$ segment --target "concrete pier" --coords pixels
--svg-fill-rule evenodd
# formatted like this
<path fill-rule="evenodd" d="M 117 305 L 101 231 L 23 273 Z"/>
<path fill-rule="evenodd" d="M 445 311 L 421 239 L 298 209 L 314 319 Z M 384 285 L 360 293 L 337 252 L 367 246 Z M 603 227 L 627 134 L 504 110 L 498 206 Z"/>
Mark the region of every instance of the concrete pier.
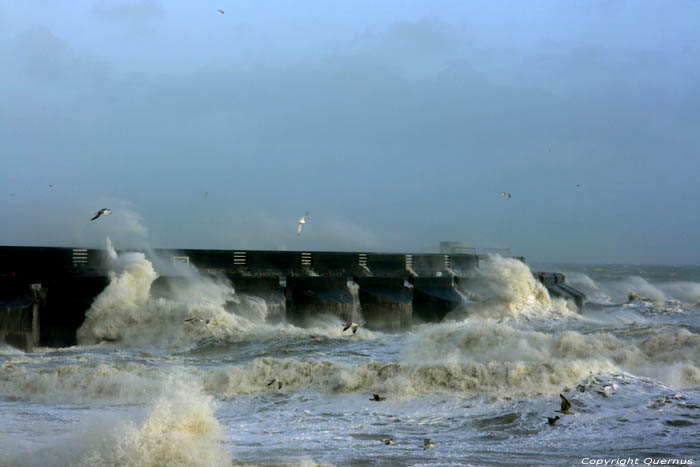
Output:
<path fill-rule="evenodd" d="M 385 277 L 355 277 L 354 281 L 359 285 L 359 297 L 363 319 L 366 327 L 373 330 L 396 331 L 410 327 L 412 323 L 413 309 L 413 289 L 406 286 L 406 282 L 403 278 Z"/>
<path fill-rule="evenodd" d="M 461 304 L 462 296 L 454 289 L 457 283 L 461 289 L 468 289 L 472 270 L 479 265 L 479 256 L 472 254 L 403 254 L 397 253 L 233 250 L 153 249 L 144 253 L 156 265 L 161 265 L 173 275 L 159 278 L 152 284 L 151 295 L 173 298 L 174 292 L 183 290 L 191 279 L 179 275 L 178 268 L 170 269 L 168 265 L 185 263 L 197 268 L 199 275 L 208 276 L 214 280 L 230 281 L 236 292 L 235 299 L 226 305 L 230 312 L 250 315 L 250 319 L 263 319 L 268 322 L 288 320 L 294 324 L 306 325 L 320 315 L 332 314 L 342 320 L 362 321 L 367 328 L 381 330 L 397 330 L 409 327 L 415 322 L 437 322 Z M 106 250 L 78 248 L 0 247 L 0 290 L 5 290 L 0 296 L 0 339 L 28 349 L 37 343 L 46 346 L 68 346 L 76 344 L 76 333 L 95 297 L 109 284 L 109 274 Z M 585 299 L 584 295 L 567 285 L 561 273 L 537 273 L 537 277 L 553 295 L 572 300 L 580 307 Z M 32 301 L 26 293 L 31 284 L 41 284 L 41 299 Z M 19 294 L 7 290 L 18 287 L 24 291 Z"/>
<path fill-rule="evenodd" d="M 415 319 L 424 322 L 439 322 L 451 311 L 461 304 L 463 298 L 454 290 L 454 279 L 450 276 L 445 276 L 441 277 L 415 277 L 408 280 L 412 282 L 414 290 L 413 295 L 413 314 Z"/>
<path fill-rule="evenodd" d="M 27 285 L 16 281 L 4 281 L 0 290 L 0 341 L 27 352 L 31 352 L 40 342 L 40 321 L 39 311 L 45 299 L 45 293 L 40 284 Z"/>
<path fill-rule="evenodd" d="M 276 323 L 286 321 L 286 302 L 285 291 L 280 283 L 280 279 L 276 277 L 262 277 L 231 275 L 226 276 L 231 282 L 235 290 L 239 302 L 234 305 L 231 311 L 240 315 L 247 316 L 252 319 L 258 319 L 263 318 L 270 323 Z M 265 313 L 264 317 L 259 314 Z"/>
<path fill-rule="evenodd" d="M 344 321 L 353 320 L 353 308 L 354 302 L 352 294 L 348 287 L 348 280 L 344 277 L 325 277 L 321 276 L 311 277 L 297 277 L 291 276 L 286 278 L 286 295 L 287 319 L 294 324 L 305 326 L 314 321 L 320 315 L 334 315 Z"/>
<path fill-rule="evenodd" d="M 547 289 L 551 296 L 558 297 L 573 301 L 579 309 L 582 308 L 586 298 L 583 293 L 569 286 L 566 282 L 564 274 L 559 273 L 539 272 L 534 274 L 538 279 Z"/>

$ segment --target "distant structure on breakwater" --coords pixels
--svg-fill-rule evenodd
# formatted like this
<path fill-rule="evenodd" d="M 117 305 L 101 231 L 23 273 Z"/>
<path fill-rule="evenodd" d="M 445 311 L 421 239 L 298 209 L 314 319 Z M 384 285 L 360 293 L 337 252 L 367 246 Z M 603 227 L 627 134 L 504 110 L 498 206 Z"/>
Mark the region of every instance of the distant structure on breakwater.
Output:
<path fill-rule="evenodd" d="M 287 321 L 303 326 L 320 314 L 333 314 L 344 320 L 361 320 L 369 329 L 398 330 L 408 328 L 415 322 L 438 322 L 463 302 L 460 290 L 468 290 L 474 269 L 479 265 L 480 255 L 471 253 L 409 254 L 393 253 L 187 249 L 173 250 L 155 249 L 144 253 L 152 261 L 182 263 L 194 266 L 204 275 L 226 276 L 238 294 L 262 297 L 266 302 L 283 305 Z M 106 251 L 98 249 L 0 246 L 0 340 L 27 351 L 38 345 L 58 347 L 76 345 L 76 332 L 83 322 L 93 300 L 110 283 Z M 582 306 L 585 295 L 566 285 L 564 275 L 556 273 L 537 273 L 536 277 L 553 295 L 569 299 Z M 167 294 L 168 289 L 185 279 L 174 273 L 158 278 L 152 286 L 152 294 Z"/>

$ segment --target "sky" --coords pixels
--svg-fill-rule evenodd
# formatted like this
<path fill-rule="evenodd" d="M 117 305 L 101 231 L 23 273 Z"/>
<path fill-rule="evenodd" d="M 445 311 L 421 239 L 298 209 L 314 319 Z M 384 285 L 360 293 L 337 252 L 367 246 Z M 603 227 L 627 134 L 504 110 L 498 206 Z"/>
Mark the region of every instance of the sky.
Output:
<path fill-rule="evenodd" d="M 102 0 L 94 1 L 0 0 L 0 245 L 102 247 L 109 236 L 117 248 L 133 247 L 395 252 L 437 252 L 440 240 L 466 241 L 478 248 L 505 248 L 534 261 L 652 264 L 700 264 L 700 4 L 697 0 L 477 1 L 250 1 Z M 297 219 L 310 210 L 302 235 L 296 236 Z M 112 215 L 89 221 L 103 206 L 113 209 Z"/>

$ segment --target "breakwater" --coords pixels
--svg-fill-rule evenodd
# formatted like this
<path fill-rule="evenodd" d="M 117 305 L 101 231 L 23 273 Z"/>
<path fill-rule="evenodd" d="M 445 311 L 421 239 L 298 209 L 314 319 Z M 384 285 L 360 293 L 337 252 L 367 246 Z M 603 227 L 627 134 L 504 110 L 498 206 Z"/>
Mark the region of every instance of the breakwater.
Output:
<path fill-rule="evenodd" d="M 462 297 L 455 286 L 466 287 L 481 258 L 473 254 L 403 254 L 393 253 L 183 249 L 177 250 L 154 249 L 143 252 L 161 274 L 152 285 L 152 294 L 166 295 L 188 279 L 187 274 L 196 268 L 198 274 L 226 279 L 233 285 L 237 295 L 261 298 L 281 310 L 277 317 L 304 326 L 320 314 L 331 314 L 348 321 L 360 321 L 368 328 L 382 330 L 400 330 L 419 322 L 438 322 L 462 303 Z M 76 333 L 93 301 L 110 282 L 109 257 L 106 250 L 96 249 L 33 247 L 0 247 L 0 340 L 29 351 L 34 346 L 67 346 L 76 344 Z M 564 276 L 556 273 L 540 273 L 535 276 L 555 295 L 583 304 L 584 295 L 565 284 Z"/>

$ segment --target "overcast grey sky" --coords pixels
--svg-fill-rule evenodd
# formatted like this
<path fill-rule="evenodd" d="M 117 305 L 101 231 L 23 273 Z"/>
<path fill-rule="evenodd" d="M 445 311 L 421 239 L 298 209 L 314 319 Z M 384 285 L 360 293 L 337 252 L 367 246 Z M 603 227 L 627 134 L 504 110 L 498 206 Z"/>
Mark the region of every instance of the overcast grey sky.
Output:
<path fill-rule="evenodd" d="M 119 248 L 147 243 L 154 247 L 398 251 L 435 251 L 440 240 L 471 241 L 476 247 L 506 247 L 535 261 L 666 263 L 700 264 L 700 1 L 650 1 L 262 1 L 80 1 L 0 0 L 0 245 L 102 246 L 108 234 Z M 296 237 L 296 222 L 306 210 L 311 212 L 301 237 Z M 90 222 L 93 212 L 110 206 L 115 214 Z"/>

